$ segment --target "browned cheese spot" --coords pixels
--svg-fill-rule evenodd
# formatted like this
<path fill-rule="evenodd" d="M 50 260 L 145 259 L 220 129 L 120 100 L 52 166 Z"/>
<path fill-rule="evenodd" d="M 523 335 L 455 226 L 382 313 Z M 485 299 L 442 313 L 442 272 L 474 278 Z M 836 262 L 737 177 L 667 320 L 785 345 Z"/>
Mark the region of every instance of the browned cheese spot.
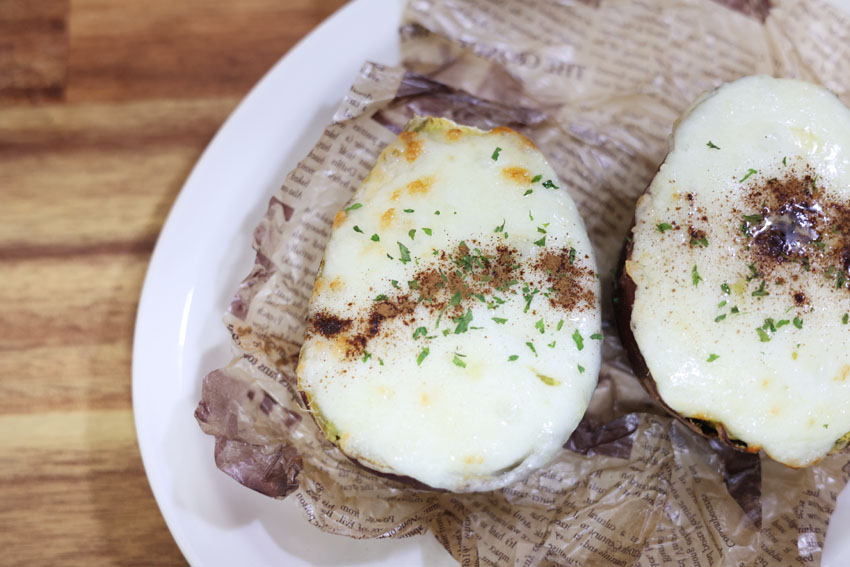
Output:
<path fill-rule="evenodd" d="M 381 217 L 380 224 L 381 229 L 386 229 L 390 227 L 395 219 L 396 213 L 394 208 L 389 208 L 391 209 L 386 210 Z"/>
<path fill-rule="evenodd" d="M 411 182 L 406 186 L 406 190 L 413 195 L 423 195 L 427 193 L 430 189 L 433 183 L 433 178 L 429 176 L 418 179 Z"/>
<path fill-rule="evenodd" d="M 329 285 L 330 289 L 334 291 L 338 291 L 343 287 L 343 283 L 340 277 L 338 276 L 331 281 Z"/>
<path fill-rule="evenodd" d="M 414 162 L 422 153 L 424 141 L 420 139 L 418 134 L 414 132 L 406 131 L 401 133 L 400 138 L 404 145 L 404 151 L 405 159 L 410 163 Z"/>
<path fill-rule="evenodd" d="M 335 229 L 342 225 L 342 223 L 346 220 L 347 216 L 346 211 L 341 210 L 336 213 L 333 223 L 333 228 Z"/>
<path fill-rule="evenodd" d="M 461 139 L 462 135 L 462 130 L 454 128 L 447 131 L 446 136 L 447 139 L 452 142 L 455 142 Z"/>
<path fill-rule="evenodd" d="M 499 126 L 490 131 L 489 134 L 494 135 L 505 135 L 505 134 L 516 137 L 520 142 L 528 148 L 533 149 L 537 149 L 533 141 L 528 138 L 524 135 L 516 131 L 509 128 L 503 126 Z"/>
<path fill-rule="evenodd" d="M 502 175 L 515 183 L 522 185 L 528 185 L 531 181 L 532 177 L 529 171 L 525 168 L 516 166 L 502 168 Z"/>

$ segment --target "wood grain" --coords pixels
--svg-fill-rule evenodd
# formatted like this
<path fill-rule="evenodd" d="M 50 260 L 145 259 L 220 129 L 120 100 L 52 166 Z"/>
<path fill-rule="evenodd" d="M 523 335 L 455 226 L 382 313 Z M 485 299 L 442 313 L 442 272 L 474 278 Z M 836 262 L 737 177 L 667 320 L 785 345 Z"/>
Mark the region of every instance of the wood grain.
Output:
<path fill-rule="evenodd" d="M 342 4 L 342 0 L 251 0 L 239 3 L 214 0 L 0 0 L 0 355 L 0 546 L 4 565 L 186 565 L 152 498 L 137 448 L 130 400 L 132 336 L 138 298 L 152 247 L 180 187 L 206 144 L 239 100 L 284 52 Z"/>

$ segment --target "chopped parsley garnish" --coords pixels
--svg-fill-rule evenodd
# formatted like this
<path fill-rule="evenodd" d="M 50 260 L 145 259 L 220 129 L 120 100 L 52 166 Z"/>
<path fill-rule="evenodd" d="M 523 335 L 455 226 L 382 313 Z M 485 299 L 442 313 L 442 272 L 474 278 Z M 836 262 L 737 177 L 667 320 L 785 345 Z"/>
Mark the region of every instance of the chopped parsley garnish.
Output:
<path fill-rule="evenodd" d="M 462 368 L 466 368 L 466 363 L 459 357 L 463 357 L 466 355 L 460 355 L 462 354 L 455 353 L 453 359 L 453 363 L 457 366 Z"/>
<path fill-rule="evenodd" d="M 562 329 L 564 322 L 562 318 L 558 323 L 556 327 L 556 330 L 559 331 Z"/>
<path fill-rule="evenodd" d="M 450 306 L 454 306 L 458 305 L 461 301 L 462 300 L 462 296 L 460 292 L 456 291 L 453 295 L 451 299 L 449 304 Z"/>
<path fill-rule="evenodd" d="M 363 233 L 363 231 L 358 227 L 360 226 L 354 225 L 353 228 L 354 231 L 359 233 Z"/>
<path fill-rule="evenodd" d="M 719 322 L 725 319 L 728 316 L 725 314 L 721 314 L 714 319 L 715 322 Z"/>
<path fill-rule="evenodd" d="M 370 359 L 372 355 L 367 351 L 364 350 L 364 353 L 361 360 L 365 363 L 366 362 Z"/>
<path fill-rule="evenodd" d="M 556 341 L 552 341 L 554 342 L 548 344 L 546 345 L 550 348 L 555 348 L 556 344 Z"/>
<path fill-rule="evenodd" d="M 416 229 L 411 229 L 408 233 L 410 238 L 413 240 L 415 237 Z"/>
<path fill-rule="evenodd" d="M 498 324 L 505 324 L 507 321 L 507 319 L 505 318 L 492 317 L 492 320 Z"/>
<path fill-rule="evenodd" d="M 523 296 L 526 302 L 526 304 L 523 313 L 527 312 L 529 309 L 533 298 L 540 290 L 534 289 L 532 290 L 526 286 L 523 289 Z"/>
<path fill-rule="evenodd" d="M 415 280 L 411 280 L 407 282 L 408 284 L 409 289 L 419 289 L 419 282 Z"/>
<path fill-rule="evenodd" d="M 600 341 L 604 339 L 604 335 L 601 333 L 592 333 L 594 334 L 590 335 L 590 339 L 595 340 L 600 340 Z"/>
<path fill-rule="evenodd" d="M 399 289 L 400 289 L 399 285 L 398 284 L 398 280 L 392 279 L 391 282 L 391 284 L 394 288 Z"/>
<path fill-rule="evenodd" d="M 816 241 L 815 244 L 818 248 L 822 250 L 825 249 L 826 244 L 822 241 Z"/>
<path fill-rule="evenodd" d="M 387 296 L 384 294 L 378 294 L 374 299 L 374 301 L 383 301 L 387 299 Z"/>
<path fill-rule="evenodd" d="M 425 347 L 420 353 L 417 358 L 417 365 L 421 365 L 422 361 L 427 357 L 430 351 L 428 347 Z"/>
<path fill-rule="evenodd" d="M 570 250 L 568 260 L 570 265 L 574 264 L 575 259 L 576 255 L 576 251 L 574 247 L 571 247 Z"/>
<path fill-rule="evenodd" d="M 384 366 L 384 362 L 383 361 L 379 356 L 378 361 L 380 366 Z"/>
<path fill-rule="evenodd" d="M 523 196 L 528 196 L 528 195 L 533 193 L 533 190 L 531 189 L 529 189 L 524 192 Z"/>
<path fill-rule="evenodd" d="M 777 329 L 789 324 L 790 324 L 790 321 L 785 319 L 783 319 L 778 321 L 777 321 L 775 326 L 776 326 Z"/>
<path fill-rule="evenodd" d="M 766 318 L 764 323 L 762 327 L 762 329 L 766 330 L 770 330 L 770 331 L 775 333 L 776 332 L 776 328 L 774 324 L 774 320 L 771 318 Z"/>
<path fill-rule="evenodd" d="M 665 223 L 659 223 L 657 226 L 657 230 L 662 233 L 673 228 L 671 224 L 669 223 L 663 222 Z"/>
<path fill-rule="evenodd" d="M 770 337 L 765 330 L 760 327 L 755 329 L 758 334 L 761 342 L 768 342 L 770 341 Z"/>
<path fill-rule="evenodd" d="M 458 334 L 463 333 L 468 331 L 469 324 L 472 320 L 473 316 L 472 317 L 471 309 L 467 309 L 466 314 L 460 317 L 453 317 L 452 320 L 457 324 L 453 334 Z"/>
<path fill-rule="evenodd" d="M 549 189 L 556 189 L 560 188 L 550 179 L 547 179 L 546 181 L 542 183 L 542 186 Z"/>
<path fill-rule="evenodd" d="M 349 211 L 358 209 L 364 206 L 360 203 L 354 203 L 344 209 L 344 213 Z"/>
<path fill-rule="evenodd" d="M 823 424 L 823 428 L 826 429 L 828 429 L 828 424 Z"/>
<path fill-rule="evenodd" d="M 707 239 L 704 235 L 703 237 L 696 239 L 692 239 L 690 243 L 692 246 L 698 244 L 703 247 L 708 247 L 708 241 Z"/>
<path fill-rule="evenodd" d="M 538 174 L 534 176 L 531 181 L 532 183 L 536 183 L 539 182 L 542 178 L 542 174 Z"/>
<path fill-rule="evenodd" d="M 400 252 L 401 256 L 400 257 L 400 261 L 404 264 L 409 263 L 410 259 L 409 249 L 405 245 L 400 242 L 397 242 Z"/>
<path fill-rule="evenodd" d="M 545 326 L 544 321 L 542 318 L 535 323 L 535 328 L 538 329 L 541 334 L 545 333 Z"/>
<path fill-rule="evenodd" d="M 426 235 L 431 236 L 432 234 L 432 229 L 430 228 L 422 228 L 422 230 Z"/>
<path fill-rule="evenodd" d="M 743 178 L 741 178 L 739 182 L 743 182 L 751 176 L 758 173 L 758 171 L 754 169 L 750 168 L 749 168 L 746 174 Z"/>
<path fill-rule="evenodd" d="M 718 304 L 718 308 L 720 308 L 724 307 L 727 303 L 727 302 L 725 299 Z"/>
<path fill-rule="evenodd" d="M 692 276 L 692 281 L 694 286 L 698 285 L 699 282 L 704 280 L 703 279 L 698 272 L 697 267 L 697 265 L 694 265 L 691 272 Z"/>
<path fill-rule="evenodd" d="M 739 309 L 737 306 L 733 306 L 730 310 L 731 313 L 733 314 L 737 314 L 739 313 Z"/>
<path fill-rule="evenodd" d="M 426 327 L 420 326 L 413 333 L 413 338 L 414 340 L 418 338 L 419 336 L 423 336 L 427 335 L 427 331 Z"/>
<path fill-rule="evenodd" d="M 850 320 L 850 314 L 846 313 L 842 316 L 841 322 L 842 320 L 842 324 L 843 324 L 847 325 Z"/>
<path fill-rule="evenodd" d="M 525 343 L 533 353 L 537 356 L 537 352 L 532 342 L 527 342 Z"/>
<path fill-rule="evenodd" d="M 528 215 L 530 220 L 533 221 L 534 219 L 530 210 L 529 211 Z"/>
<path fill-rule="evenodd" d="M 710 363 L 719 358 L 719 355 L 712 353 L 711 353 L 707 359 L 707 362 Z"/>
<path fill-rule="evenodd" d="M 743 220 L 749 223 L 758 223 L 764 220 L 764 219 L 763 215 L 756 213 L 755 214 L 749 215 L 743 215 Z"/>
<path fill-rule="evenodd" d="M 545 246 L 545 244 L 546 236 L 543 236 L 538 240 L 533 243 L 536 245 L 541 246 Z"/>
<path fill-rule="evenodd" d="M 729 294 L 731 293 L 731 290 L 728 284 L 727 283 L 723 283 L 720 287 L 723 292 L 728 295 Z"/>
<path fill-rule="evenodd" d="M 583 338 L 578 329 L 576 329 L 572 335 L 572 339 L 573 339 L 579 351 L 583 350 L 584 346 L 583 342 Z"/>
<path fill-rule="evenodd" d="M 782 165 L 787 165 L 787 161 L 786 163 L 787 157 L 783 157 L 782 163 L 784 164 Z"/>
<path fill-rule="evenodd" d="M 495 228 L 494 231 L 494 233 L 499 233 L 504 231 L 505 224 L 505 220 L 503 218 L 503 223 Z"/>
<path fill-rule="evenodd" d="M 769 294 L 770 293 L 765 290 L 765 280 L 762 280 L 759 288 L 751 294 L 752 296 L 757 297 L 761 297 L 769 295 Z"/>
<path fill-rule="evenodd" d="M 803 325 L 803 321 L 799 316 L 795 316 L 793 320 L 793 324 L 796 328 L 801 329 L 802 329 Z"/>
<path fill-rule="evenodd" d="M 403 211 L 406 213 L 413 213 L 414 211 L 414 209 L 404 209 Z"/>
<path fill-rule="evenodd" d="M 580 374 L 582 374 L 585 372 L 585 368 L 581 365 L 579 364 L 578 363 L 577 368 Z"/>
<path fill-rule="evenodd" d="M 551 377 L 537 373 L 536 376 L 545 384 L 549 386 L 557 386 L 561 384 L 561 382 Z"/>
<path fill-rule="evenodd" d="M 545 234 L 548 232 L 542 227 L 537 227 L 537 231 L 540 233 Z"/>
<path fill-rule="evenodd" d="M 508 361 L 515 361 L 520 357 L 517 355 L 512 355 L 508 357 Z"/>
<path fill-rule="evenodd" d="M 371 240 L 376 242 L 380 241 L 380 238 L 378 234 L 374 234 L 370 237 L 371 239 Z"/>
<path fill-rule="evenodd" d="M 438 216 L 440 215 L 440 211 L 438 210 L 437 210 L 433 213 Z"/>
<path fill-rule="evenodd" d="M 713 149 L 720 149 L 720 147 L 716 145 L 709 140 L 706 145 L 707 145 L 708 148 Z"/>
<path fill-rule="evenodd" d="M 492 160 L 496 161 L 497 160 L 498 160 L 500 152 L 501 152 L 502 148 L 498 147 L 497 146 L 491 156 Z"/>

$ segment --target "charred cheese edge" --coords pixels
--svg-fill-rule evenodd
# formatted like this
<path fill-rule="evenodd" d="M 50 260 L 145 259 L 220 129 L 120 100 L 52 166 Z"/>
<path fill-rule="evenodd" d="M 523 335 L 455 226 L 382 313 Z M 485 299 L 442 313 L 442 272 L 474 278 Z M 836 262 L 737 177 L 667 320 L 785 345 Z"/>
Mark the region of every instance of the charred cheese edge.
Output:
<path fill-rule="evenodd" d="M 756 76 L 727 84 L 699 100 L 679 121 L 672 134 L 670 152 L 637 207 L 630 255 L 624 270 L 635 286 L 629 327 L 662 401 L 681 416 L 715 425 L 719 432 L 754 451 L 762 449 L 772 458 L 793 467 L 809 466 L 845 444 L 850 425 L 850 159 L 850 112 L 832 93 L 821 87 L 795 80 Z"/>
<path fill-rule="evenodd" d="M 397 139 L 389 145 L 345 209 L 337 214 L 310 304 L 306 334 L 297 371 L 298 387 L 323 433 L 349 457 L 376 471 L 409 477 L 434 488 L 463 492 L 495 489 L 522 478 L 551 459 L 580 422 L 597 381 L 601 352 L 599 288 L 592 248 L 577 209 L 551 167 L 531 141 L 506 127 L 486 132 L 444 119 L 419 117 L 411 121 Z"/>

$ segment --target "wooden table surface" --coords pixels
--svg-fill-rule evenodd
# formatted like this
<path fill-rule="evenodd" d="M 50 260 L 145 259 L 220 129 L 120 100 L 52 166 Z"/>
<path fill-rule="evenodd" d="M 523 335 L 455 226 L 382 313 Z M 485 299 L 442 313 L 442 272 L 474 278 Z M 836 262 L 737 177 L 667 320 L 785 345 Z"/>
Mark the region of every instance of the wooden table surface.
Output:
<path fill-rule="evenodd" d="M 0 565 L 182 565 L 186 564 L 160 515 L 143 470 L 134 429 L 131 402 L 132 339 L 138 299 L 152 249 L 167 214 L 193 164 L 225 118 L 266 70 L 312 28 L 343 4 L 343 0 L 0 0 L 0 461 Z"/>

